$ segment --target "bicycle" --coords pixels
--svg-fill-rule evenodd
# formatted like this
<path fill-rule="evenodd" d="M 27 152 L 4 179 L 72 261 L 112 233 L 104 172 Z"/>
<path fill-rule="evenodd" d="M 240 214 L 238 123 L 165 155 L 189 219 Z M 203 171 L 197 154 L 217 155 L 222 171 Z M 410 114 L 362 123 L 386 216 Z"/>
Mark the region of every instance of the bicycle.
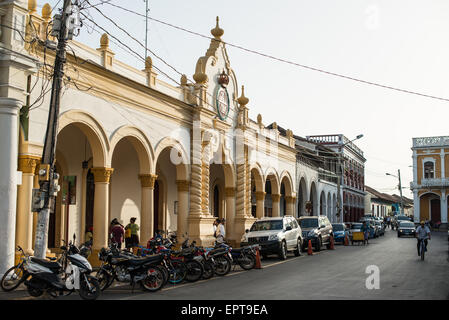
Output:
<path fill-rule="evenodd" d="M 426 239 L 422 239 L 420 245 L 420 255 L 422 262 L 425 258 L 425 254 L 426 248 L 425 240 L 428 240 Z M 430 238 L 429 239 L 430 241 Z"/>
<path fill-rule="evenodd" d="M 27 273 L 24 265 L 29 257 L 29 255 L 24 252 L 22 248 L 19 246 L 15 249 L 21 253 L 19 263 L 6 271 L 1 280 L 1 287 L 3 291 L 8 292 L 13 290 L 17 288 L 21 283 L 25 281 L 27 277 L 26 275 Z"/>

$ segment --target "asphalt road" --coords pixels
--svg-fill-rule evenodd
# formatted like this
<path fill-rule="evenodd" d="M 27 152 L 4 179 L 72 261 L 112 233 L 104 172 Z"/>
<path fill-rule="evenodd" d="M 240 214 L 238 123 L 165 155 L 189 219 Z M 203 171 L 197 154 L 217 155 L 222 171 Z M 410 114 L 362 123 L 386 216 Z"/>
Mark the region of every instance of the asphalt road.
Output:
<path fill-rule="evenodd" d="M 238 300 L 259 300 L 263 299 L 276 300 L 307 299 L 407 299 L 449 299 L 449 257 L 447 233 L 434 233 L 429 245 L 425 261 L 421 261 L 416 252 L 416 240 L 412 238 L 397 238 L 396 233 L 388 229 L 385 236 L 371 240 L 368 246 L 358 245 L 351 246 L 336 245 L 334 250 L 324 250 L 311 256 L 306 253 L 299 257 L 295 257 L 291 253 L 286 261 L 280 261 L 274 256 L 262 261 L 263 269 L 244 271 L 238 268 L 226 276 L 190 283 L 166 286 L 156 293 L 143 292 L 138 287 L 133 294 L 129 286 L 119 286 L 109 289 L 102 293 L 100 299 L 147 300 L 170 299 L 217 300 L 227 299 Z M 367 289 L 366 282 L 371 273 L 366 273 L 367 266 L 376 265 L 379 271 L 379 289 Z M 0 299 L 30 299 L 24 291 L 13 294 L 0 293 Z M 58 299 L 80 299 L 76 293 L 68 297 L 62 297 Z"/>

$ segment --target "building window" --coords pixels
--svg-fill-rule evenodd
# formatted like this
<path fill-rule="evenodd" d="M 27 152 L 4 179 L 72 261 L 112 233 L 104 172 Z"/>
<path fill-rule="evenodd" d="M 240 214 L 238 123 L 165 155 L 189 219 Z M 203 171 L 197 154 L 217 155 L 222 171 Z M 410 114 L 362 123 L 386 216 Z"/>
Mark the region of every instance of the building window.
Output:
<path fill-rule="evenodd" d="M 434 177 L 434 163 L 429 161 L 428 161 L 424 163 L 424 178 L 427 179 L 433 179 Z"/>

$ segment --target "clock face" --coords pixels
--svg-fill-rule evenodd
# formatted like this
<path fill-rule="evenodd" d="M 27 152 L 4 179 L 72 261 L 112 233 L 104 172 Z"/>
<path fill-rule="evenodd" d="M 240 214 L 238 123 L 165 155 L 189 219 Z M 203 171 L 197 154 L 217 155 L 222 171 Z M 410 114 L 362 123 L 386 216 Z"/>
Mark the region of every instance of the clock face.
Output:
<path fill-rule="evenodd" d="M 218 115 L 221 120 L 225 120 L 227 118 L 229 111 L 230 107 L 229 102 L 229 96 L 226 89 L 222 87 L 218 89 L 216 99 L 216 106 Z"/>

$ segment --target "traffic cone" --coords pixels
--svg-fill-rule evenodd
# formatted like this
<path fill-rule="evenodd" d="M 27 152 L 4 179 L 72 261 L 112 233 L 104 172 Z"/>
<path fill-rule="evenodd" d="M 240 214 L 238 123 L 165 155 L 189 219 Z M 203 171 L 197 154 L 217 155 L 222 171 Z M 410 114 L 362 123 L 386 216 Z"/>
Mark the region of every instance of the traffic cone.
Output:
<path fill-rule="evenodd" d="M 257 269 L 262 269 L 261 260 L 259 249 L 258 247 L 256 250 L 256 263 L 254 268 Z"/>
<path fill-rule="evenodd" d="M 312 246 L 311 240 L 309 240 L 308 243 L 308 255 L 313 255 Z"/>
<path fill-rule="evenodd" d="M 332 235 L 331 234 L 330 241 L 330 249 L 332 250 L 336 249 L 334 247 L 334 239 Z"/>
<path fill-rule="evenodd" d="M 345 236 L 344 245 L 347 246 L 349 245 L 349 241 L 348 236 L 346 233 Z"/>

